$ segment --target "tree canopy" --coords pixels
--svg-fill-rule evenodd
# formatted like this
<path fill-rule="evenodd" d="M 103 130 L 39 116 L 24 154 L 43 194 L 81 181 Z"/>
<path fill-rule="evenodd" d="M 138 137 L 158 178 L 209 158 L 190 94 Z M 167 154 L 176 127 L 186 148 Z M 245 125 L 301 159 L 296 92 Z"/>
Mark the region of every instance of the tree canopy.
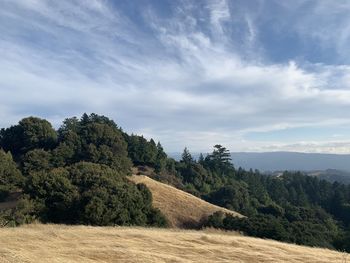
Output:
<path fill-rule="evenodd" d="M 44 222 L 101 225 L 139 225 L 166 226 L 167 221 L 160 211 L 152 207 L 152 194 L 146 187 L 141 185 L 137 186 L 125 177 L 131 173 L 132 161 L 129 157 L 128 144 L 125 139 L 123 131 L 111 120 L 106 117 L 95 114 L 85 114 L 79 119 L 75 117 L 66 119 L 58 130 L 54 130 L 48 121 L 33 117 L 23 119 L 17 125 L 1 130 L 0 145 L 7 153 L 0 149 L 0 197 L 2 201 L 12 191 L 21 191 L 24 197 L 21 210 L 26 212 L 20 214 L 22 219 L 10 211 L 0 211 L 0 219 L 12 220 L 14 224 L 36 218 Z M 154 152 L 151 158 L 156 165 L 157 156 L 165 153 L 160 153 L 153 140 L 147 144 Z M 14 152 L 16 163 L 11 157 Z"/>
<path fill-rule="evenodd" d="M 24 181 L 24 177 L 22 175 L 15 162 L 13 161 L 11 153 L 5 153 L 1 148 L 0 150 L 0 201 L 6 198 L 10 191 L 13 191 L 23 186 Z"/>

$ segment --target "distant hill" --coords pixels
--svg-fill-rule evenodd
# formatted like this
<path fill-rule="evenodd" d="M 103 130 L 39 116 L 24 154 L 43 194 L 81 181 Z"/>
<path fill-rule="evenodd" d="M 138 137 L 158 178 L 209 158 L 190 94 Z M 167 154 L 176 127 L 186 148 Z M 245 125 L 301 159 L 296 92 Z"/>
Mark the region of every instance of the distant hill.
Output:
<path fill-rule="evenodd" d="M 93 263 L 102 262 L 106 263 L 119 262 L 127 263 L 136 262 L 152 263 L 157 262 L 246 262 L 252 263 L 263 262 L 289 262 L 328 263 L 347 262 L 348 254 L 324 249 L 299 246 L 275 241 L 242 236 L 220 231 L 215 232 L 149 228 L 131 227 L 99 227 L 85 226 L 47 225 L 36 224 L 13 228 L 6 228 L 0 229 L 0 262 L 16 263 L 21 262 L 31 263 L 62 262 L 76 263 L 81 262 Z"/>
<path fill-rule="evenodd" d="M 311 176 L 315 176 L 319 178 L 320 179 L 326 180 L 333 183 L 337 181 L 338 182 L 346 184 L 350 184 L 350 172 L 337 170 L 333 169 L 326 169 L 328 170 L 320 171 L 315 171 L 307 172 L 307 174 Z"/>
<path fill-rule="evenodd" d="M 184 227 L 195 227 L 199 225 L 202 220 L 207 218 L 210 215 L 217 211 L 221 211 L 227 213 L 237 216 L 242 217 L 242 215 L 236 212 L 211 204 L 201 199 L 190 194 L 163 183 L 161 183 L 143 175 L 134 175 L 129 178 L 136 183 L 143 183 L 149 188 L 152 193 L 153 199 L 153 206 L 160 209 L 169 221 L 170 226 L 183 228 Z"/>
<path fill-rule="evenodd" d="M 232 153 L 232 158 L 235 165 L 240 166 L 246 169 L 252 168 L 261 170 L 262 171 L 291 170 L 311 171 L 333 169 L 350 171 L 350 155 L 328 154 L 308 153 L 286 152 L 267 152 L 265 153 Z"/>
<path fill-rule="evenodd" d="M 287 152 L 265 152 L 261 153 L 253 152 L 232 152 L 231 155 L 235 167 L 241 167 L 245 169 L 257 169 L 261 171 L 282 171 L 286 170 L 299 171 L 315 171 L 331 169 L 346 171 L 350 171 L 350 155 L 330 154 L 309 153 Z M 181 158 L 181 153 L 170 153 L 169 155 L 177 160 Z M 193 154 L 194 158 L 198 158 L 198 154 Z"/>

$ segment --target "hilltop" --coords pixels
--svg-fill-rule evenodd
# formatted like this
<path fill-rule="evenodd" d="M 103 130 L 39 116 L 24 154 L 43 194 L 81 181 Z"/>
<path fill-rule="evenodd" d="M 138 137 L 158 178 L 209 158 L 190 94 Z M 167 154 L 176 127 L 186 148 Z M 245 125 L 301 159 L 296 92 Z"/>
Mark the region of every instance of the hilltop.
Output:
<path fill-rule="evenodd" d="M 23 227 L 1 229 L 0 242 L 0 262 L 16 263 L 33 262 L 73 263 L 80 262 L 90 263 L 97 262 L 141 262 L 145 263 L 154 262 L 270 262 L 301 262 L 318 263 L 345 262 L 349 254 L 328 250 L 287 244 L 275 241 L 239 236 L 224 232 L 213 232 L 146 228 L 73 226 L 57 225 L 28 225 Z"/>
<path fill-rule="evenodd" d="M 171 186 L 154 180 L 144 175 L 134 175 L 129 178 L 137 184 L 142 183 L 148 187 L 152 193 L 153 199 L 153 206 L 159 209 L 166 217 L 172 227 L 186 228 L 187 227 L 195 227 L 197 226 L 210 215 L 217 211 L 221 211 L 230 214 L 234 216 L 243 217 L 242 215 L 236 212 L 214 205 L 183 191 Z"/>

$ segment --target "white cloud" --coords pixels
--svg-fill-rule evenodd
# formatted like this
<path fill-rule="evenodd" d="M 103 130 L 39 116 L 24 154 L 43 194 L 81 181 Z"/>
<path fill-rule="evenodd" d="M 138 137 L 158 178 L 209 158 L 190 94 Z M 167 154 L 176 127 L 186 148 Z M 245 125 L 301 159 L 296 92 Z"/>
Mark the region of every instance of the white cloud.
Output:
<path fill-rule="evenodd" d="M 333 1 L 325 0 L 323 1 L 275 1 L 284 9 L 280 10 L 281 16 L 285 16 L 285 24 L 281 25 L 283 30 L 288 30 L 292 33 L 297 33 L 305 42 L 313 43 L 315 47 L 320 47 L 324 53 L 328 53 L 334 48 L 336 52 L 334 59 L 341 63 L 348 63 L 350 60 L 349 52 L 350 32 L 350 17 L 348 16 L 350 9 L 350 2 L 345 0 Z"/>
<path fill-rule="evenodd" d="M 210 20 L 213 27 L 214 33 L 215 34 L 222 34 L 224 33 L 224 29 L 223 24 L 224 23 L 230 20 L 231 17 L 229 8 L 228 4 L 226 0 L 221 0 L 217 1 L 209 1 L 208 8 L 210 12 Z"/>
<path fill-rule="evenodd" d="M 0 12 L 11 25 L 10 29 L 3 27 L 5 35 L 0 39 L 0 49 L 3 54 L 0 58 L 0 125 L 5 126 L 15 122 L 22 117 L 35 114 L 48 118 L 56 124 L 65 117 L 80 114 L 85 111 L 104 114 L 113 118 L 127 131 L 140 133 L 161 140 L 169 151 L 179 150 L 186 145 L 195 150 L 207 151 L 214 143 L 222 143 L 235 150 L 291 149 L 346 152 L 346 144 L 327 142 L 296 143 L 291 146 L 278 142 L 263 142 L 247 140 L 244 135 L 253 131 L 269 131 L 308 126 L 331 125 L 338 119 L 337 125 L 348 126 L 347 113 L 350 109 L 350 66 L 301 63 L 292 60 L 284 63 L 270 63 L 245 58 L 238 50 L 233 49 L 225 28 L 233 20 L 226 1 L 210 1 L 206 6 L 209 12 L 198 17 L 192 7 L 184 7 L 174 11 L 171 17 L 163 18 L 152 8 L 140 16 L 145 24 L 141 27 L 129 16 L 106 1 L 53 2 L 47 1 L 7 1 L 6 9 Z M 259 33 L 255 20 L 247 13 L 246 20 L 248 31 L 249 52 L 261 56 L 254 48 Z M 33 38 L 29 41 L 21 36 L 26 32 L 33 32 Z M 201 24 L 204 16 L 209 22 L 204 26 L 212 29 L 207 32 Z"/>
<path fill-rule="evenodd" d="M 303 141 L 292 144 L 272 143 L 268 146 L 265 145 L 261 147 L 251 148 L 252 151 L 266 152 L 273 151 L 285 151 L 296 152 L 319 153 L 324 153 L 345 154 L 349 154 L 350 141 L 343 141 L 345 140 L 337 141 L 331 140 L 326 142 L 310 141 Z"/>

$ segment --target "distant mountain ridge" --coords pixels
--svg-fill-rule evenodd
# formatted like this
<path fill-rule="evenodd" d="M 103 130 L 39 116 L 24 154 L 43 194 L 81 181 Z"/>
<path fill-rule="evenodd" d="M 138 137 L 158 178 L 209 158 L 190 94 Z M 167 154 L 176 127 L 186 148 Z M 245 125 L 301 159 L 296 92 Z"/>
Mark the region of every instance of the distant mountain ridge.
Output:
<path fill-rule="evenodd" d="M 327 169 L 329 170 L 319 171 L 307 172 L 308 175 L 317 177 L 320 179 L 326 180 L 333 183 L 334 182 L 339 182 L 345 184 L 350 184 L 350 172 L 346 171 L 342 171 L 333 169 Z"/>
<path fill-rule="evenodd" d="M 241 167 L 245 169 L 257 169 L 263 172 L 272 171 L 270 172 L 287 170 L 296 171 L 314 171 L 332 169 L 346 171 L 350 171 L 350 154 L 333 154 L 311 153 L 289 152 L 233 152 L 231 153 L 233 164 L 234 162 L 235 167 Z M 181 159 L 181 153 L 168 153 L 171 157 L 177 160 Z M 195 153 L 193 157 L 198 159 L 199 153 Z"/>

